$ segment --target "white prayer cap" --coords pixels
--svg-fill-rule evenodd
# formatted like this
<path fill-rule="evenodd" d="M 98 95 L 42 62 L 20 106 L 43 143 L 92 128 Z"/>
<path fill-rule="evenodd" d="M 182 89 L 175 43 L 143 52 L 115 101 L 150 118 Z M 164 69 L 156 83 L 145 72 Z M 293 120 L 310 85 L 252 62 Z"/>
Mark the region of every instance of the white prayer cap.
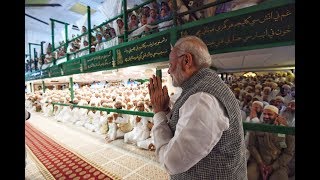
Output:
<path fill-rule="evenodd" d="M 277 83 L 273 82 L 271 82 L 271 84 L 273 87 L 277 87 L 279 85 Z"/>
<path fill-rule="evenodd" d="M 255 101 L 251 104 L 254 105 L 252 104 L 257 104 L 261 106 L 262 107 L 263 107 L 263 103 L 259 101 Z"/>
<path fill-rule="evenodd" d="M 254 88 L 261 89 L 262 87 L 262 85 L 258 84 L 254 86 L 256 87 Z"/>
<path fill-rule="evenodd" d="M 275 100 L 282 100 L 280 101 L 284 102 L 284 98 L 281 96 L 276 96 Z"/>
<path fill-rule="evenodd" d="M 276 106 L 270 105 L 266 105 L 264 108 L 264 110 L 267 109 L 272 111 L 276 113 L 277 115 L 279 111 L 279 110 Z"/>
<path fill-rule="evenodd" d="M 268 89 L 270 92 L 271 90 L 271 88 L 267 86 L 266 88 L 265 86 L 263 90 Z"/>
<path fill-rule="evenodd" d="M 291 87 L 289 85 L 285 84 L 281 87 L 284 88 L 290 89 Z"/>
<path fill-rule="evenodd" d="M 107 103 L 105 102 L 103 103 L 102 104 L 103 107 L 107 107 Z"/>

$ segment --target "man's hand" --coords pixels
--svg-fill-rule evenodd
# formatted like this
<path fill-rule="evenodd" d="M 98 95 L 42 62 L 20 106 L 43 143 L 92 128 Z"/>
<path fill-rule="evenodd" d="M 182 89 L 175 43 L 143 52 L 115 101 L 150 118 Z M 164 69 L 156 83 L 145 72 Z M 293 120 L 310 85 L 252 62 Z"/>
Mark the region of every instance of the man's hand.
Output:
<path fill-rule="evenodd" d="M 151 103 L 153 106 L 153 112 L 156 113 L 162 111 L 166 112 L 169 108 L 169 99 L 168 90 L 166 86 L 165 85 L 162 89 L 162 85 L 161 78 L 153 75 L 153 76 L 154 77 L 150 78 L 150 82 L 148 86 L 149 93 L 150 97 Z"/>
<path fill-rule="evenodd" d="M 257 117 L 257 113 L 255 109 L 256 108 L 251 107 L 250 116 L 249 114 L 250 119 L 252 119 L 256 117 Z"/>
<path fill-rule="evenodd" d="M 283 125 L 287 126 L 287 122 L 285 118 L 280 115 L 278 115 L 275 119 L 274 124 L 277 125 Z"/>
<path fill-rule="evenodd" d="M 262 174 L 263 180 L 266 180 L 266 176 L 264 175 L 266 175 L 265 170 L 266 165 L 264 163 L 260 163 L 258 166 L 260 171 L 261 176 Z"/>
<path fill-rule="evenodd" d="M 268 178 L 272 172 L 272 166 L 266 166 L 264 170 L 265 170 L 265 174 L 267 180 Z"/>

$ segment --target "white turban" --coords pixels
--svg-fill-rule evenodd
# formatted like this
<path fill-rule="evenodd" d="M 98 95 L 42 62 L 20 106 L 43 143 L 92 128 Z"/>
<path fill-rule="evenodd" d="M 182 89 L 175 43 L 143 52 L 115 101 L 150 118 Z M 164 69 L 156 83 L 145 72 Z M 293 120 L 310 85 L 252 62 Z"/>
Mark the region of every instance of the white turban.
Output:
<path fill-rule="evenodd" d="M 279 110 L 276 106 L 270 105 L 266 105 L 264 108 L 264 110 L 267 109 L 272 111 L 276 113 L 277 115 L 279 111 Z"/>
<path fill-rule="evenodd" d="M 258 84 L 256 85 L 255 86 L 256 89 L 261 89 L 262 87 L 262 85 L 260 84 Z"/>

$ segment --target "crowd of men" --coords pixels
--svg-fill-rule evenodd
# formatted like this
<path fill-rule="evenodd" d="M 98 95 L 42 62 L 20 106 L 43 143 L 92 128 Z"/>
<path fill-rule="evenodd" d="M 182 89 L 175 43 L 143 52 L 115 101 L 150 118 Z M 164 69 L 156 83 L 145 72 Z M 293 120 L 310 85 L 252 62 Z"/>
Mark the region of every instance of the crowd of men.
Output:
<path fill-rule="evenodd" d="M 69 59 L 77 58 L 89 54 L 89 52 L 96 52 L 116 45 L 123 42 L 123 37 L 120 36 L 124 34 L 125 28 L 123 19 L 119 18 L 114 21 L 116 21 L 116 25 L 109 23 L 94 30 L 91 34 L 91 44 L 89 48 L 88 34 L 81 36 L 73 34 L 71 36 L 73 40 L 69 42 L 67 47 L 63 45 L 66 43 L 61 40 L 55 47 L 60 47 L 52 52 L 52 47 L 51 43 L 48 43 L 46 49 L 44 57 L 40 57 L 40 56 L 32 58 L 28 57 L 25 63 L 25 72 L 42 69 L 48 67 L 45 65 L 53 62 L 53 59 L 59 59 L 66 56 L 67 54 L 71 54 Z M 173 14 L 173 3 L 171 0 L 163 1 L 158 1 L 154 1 L 134 11 L 128 13 L 128 27 L 129 41 L 160 31 L 170 28 L 173 24 L 172 18 Z M 232 1 L 224 3 L 189 14 L 177 18 L 179 25 L 189 22 L 213 16 L 219 14 L 255 5 L 257 5 L 265 0 L 243 0 L 241 1 Z M 177 12 L 180 13 L 214 2 L 216 0 L 189 1 L 177 0 Z M 87 26 L 81 26 L 81 34 L 87 32 Z"/>
<path fill-rule="evenodd" d="M 59 122 L 67 122 L 72 123 L 77 126 L 82 126 L 90 131 L 105 135 L 106 142 L 110 142 L 116 139 L 124 139 L 124 143 L 130 143 L 144 149 L 155 150 L 152 133 L 153 122 L 152 118 L 148 117 L 118 113 L 112 113 L 108 114 L 104 111 L 89 110 L 83 108 L 73 107 L 73 104 L 84 106 L 103 107 L 133 111 L 152 112 L 152 106 L 148 92 L 146 83 L 135 85 L 106 85 L 93 88 L 86 86 L 75 88 L 74 98 L 72 103 L 69 89 L 61 90 L 46 90 L 45 94 L 40 91 L 26 94 L 26 108 L 43 113 L 44 116 L 52 116 Z M 247 122 L 268 124 L 295 127 L 295 93 L 294 74 L 290 72 L 280 72 L 278 73 L 271 73 L 254 77 L 235 76 L 226 82 L 229 86 L 238 100 L 242 115 L 242 121 Z M 248 172 L 249 179 L 258 179 L 260 175 L 274 179 L 278 179 L 283 177 L 283 175 L 293 175 L 295 155 L 294 151 L 295 145 L 294 136 L 290 135 L 253 131 L 246 133 L 245 139 L 247 148 Z M 171 93 L 171 106 L 179 95 L 178 91 Z M 58 102 L 70 105 L 68 106 L 52 105 L 51 102 Z"/>

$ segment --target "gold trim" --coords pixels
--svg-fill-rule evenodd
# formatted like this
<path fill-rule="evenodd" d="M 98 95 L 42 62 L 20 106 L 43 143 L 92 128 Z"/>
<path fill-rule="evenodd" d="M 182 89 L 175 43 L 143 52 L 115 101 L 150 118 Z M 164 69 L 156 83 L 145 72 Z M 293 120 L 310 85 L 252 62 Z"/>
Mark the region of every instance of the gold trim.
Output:
<path fill-rule="evenodd" d="M 54 176 L 50 173 L 50 172 L 40 161 L 33 153 L 26 144 L 26 150 L 28 155 L 30 155 L 30 158 L 36 163 L 36 167 L 38 168 L 40 172 L 43 176 L 45 178 L 48 180 L 55 180 Z"/>
<path fill-rule="evenodd" d="M 46 133 L 40 130 L 33 125 L 29 124 L 30 125 L 34 128 L 40 132 L 44 134 L 53 140 L 58 144 L 60 145 L 69 151 L 73 153 L 79 157 L 84 160 L 89 164 L 102 172 L 106 175 L 114 179 L 115 180 L 119 180 L 123 179 L 121 178 L 116 175 L 112 173 L 107 171 L 104 169 L 99 165 L 91 160 L 88 159 L 80 154 L 79 154 L 74 150 L 66 145 L 67 144 L 62 143 L 58 140 L 53 137 L 52 137 Z"/>

